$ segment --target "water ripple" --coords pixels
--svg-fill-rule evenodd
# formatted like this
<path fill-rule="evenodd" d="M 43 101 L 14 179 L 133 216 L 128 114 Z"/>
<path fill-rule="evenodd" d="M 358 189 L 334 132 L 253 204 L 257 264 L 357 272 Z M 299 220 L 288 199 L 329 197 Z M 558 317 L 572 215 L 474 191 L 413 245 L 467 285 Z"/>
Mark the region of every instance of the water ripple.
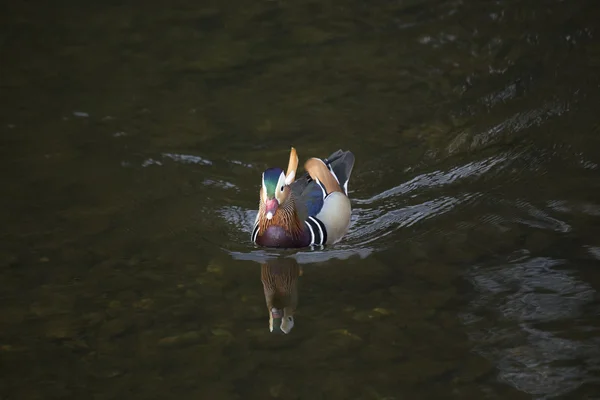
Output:
<path fill-rule="evenodd" d="M 436 171 L 420 175 L 412 179 L 393 188 L 386 190 L 367 199 L 356 199 L 352 201 L 357 204 L 370 204 L 388 198 L 407 194 L 416 190 L 423 188 L 434 188 L 454 183 L 458 180 L 473 177 L 478 177 L 484 175 L 493 168 L 509 161 L 514 158 L 514 155 L 509 156 L 509 153 L 504 153 L 484 159 L 484 160 L 470 162 L 464 165 L 458 166 L 453 168 L 448 171 Z"/>
<path fill-rule="evenodd" d="M 363 238 L 361 244 L 366 244 L 383 237 L 400 228 L 412 226 L 425 220 L 445 213 L 451 210 L 460 204 L 477 198 L 480 195 L 476 193 L 467 193 L 458 197 L 451 197 L 447 196 L 441 197 L 421 203 L 387 211 L 384 209 L 357 209 L 358 216 L 357 223 L 354 224 L 347 235 L 348 241 L 358 241 L 358 239 Z"/>
<path fill-rule="evenodd" d="M 541 107 L 532 110 L 516 113 L 511 117 L 492 127 L 483 132 L 476 134 L 472 140 L 472 147 L 482 147 L 490 144 L 496 141 L 501 134 L 506 132 L 511 133 L 519 132 L 531 127 L 541 125 L 552 117 L 561 115 L 570 110 L 566 102 L 554 101 L 556 102 L 550 102 Z"/>
<path fill-rule="evenodd" d="M 196 155 L 172 153 L 162 153 L 160 155 L 161 159 L 169 159 L 178 163 L 187 164 L 193 164 L 207 166 L 214 166 L 214 162 L 206 158 Z M 150 156 L 141 162 L 141 167 L 146 167 L 152 165 L 162 166 L 164 162 Z M 253 168 L 253 165 L 239 160 L 223 160 L 226 162 L 248 168 Z M 118 132 L 115 136 L 123 136 L 124 132 Z M 124 161 L 123 165 L 128 165 L 131 163 Z"/>
<path fill-rule="evenodd" d="M 203 158 L 199 156 L 183 154 L 167 153 L 163 153 L 162 156 L 166 158 L 169 158 L 177 162 L 189 164 L 211 165 L 214 163 L 211 161 Z"/>
<path fill-rule="evenodd" d="M 561 269 L 562 261 L 549 258 L 533 258 L 521 262 L 489 268 L 474 266 L 467 275 L 480 294 L 468 307 L 468 311 L 462 315 L 463 322 L 468 326 L 469 334 L 477 352 L 498 364 L 500 379 L 523 391 L 535 396 L 558 396 L 569 392 L 586 382 L 599 382 L 598 378 L 589 372 L 600 367 L 600 352 L 597 339 L 577 340 L 559 337 L 557 333 L 539 328 L 536 324 L 571 319 L 581 314 L 583 306 L 592 302 L 597 294 L 590 285 L 576 278 L 571 270 Z M 498 310 L 502 319 L 490 318 L 487 310 Z M 505 326 L 508 321 L 513 321 L 515 325 Z"/>
<path fill-rule="evenodd" d="M 547 213 L 528 202 L 523 200 L 515 202 L 517 207 L 525 210 L 531 218 L 514 218 L 515 221 L 532 227 L 552 230 L 565 233 L 571 231 L 571 226 L 565 222 L 551 216 Z"/>

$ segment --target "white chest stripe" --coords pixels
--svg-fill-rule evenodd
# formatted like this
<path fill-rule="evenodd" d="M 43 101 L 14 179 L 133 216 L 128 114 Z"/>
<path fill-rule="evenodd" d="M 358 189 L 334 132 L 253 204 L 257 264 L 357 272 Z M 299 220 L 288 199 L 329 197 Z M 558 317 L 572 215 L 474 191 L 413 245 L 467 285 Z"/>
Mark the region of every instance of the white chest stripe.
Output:
<path fill-rule="evenodd" d="M 324 223 L 315 217 L 309 216 L 305 222 L 308 226 L 311 232 L 312 236 L 311 244 L 320 245 L 324 245 L 327 241 L 327 232 Z"/>
<path fill-rule="evenodd" d="M 314 217 L 310 216 L 305 222 L 307 226 L 310 233 L 310 244 L 320 245 L 324 245 L 327 240 L 327 234 L 326 229 L 322 221 Z M 260 229 L 258 224 L 255 224 L 251 236 L 252 242 L 256 243 L 256 242 Z"/>
<path fill-rule="evenodd" d="M 318 229 L 319 233 L 319 243 L 314 243 L 322 245 L 323 244 L 324 234 L 323 229 L 321 226 L 320 221 L 316 220 L 314 217 L 310 216 L 309 219 L 310 220 L 315 224 Z"/>
<path fill-rule="evenodd" d="M 311 239 L 310 243 L 313 244 L 315 243 L 315 235 L 313 229 L 311 225 L 308 221 L 305 221 L 305 222 L 309 229 L 311 235 Z"/>

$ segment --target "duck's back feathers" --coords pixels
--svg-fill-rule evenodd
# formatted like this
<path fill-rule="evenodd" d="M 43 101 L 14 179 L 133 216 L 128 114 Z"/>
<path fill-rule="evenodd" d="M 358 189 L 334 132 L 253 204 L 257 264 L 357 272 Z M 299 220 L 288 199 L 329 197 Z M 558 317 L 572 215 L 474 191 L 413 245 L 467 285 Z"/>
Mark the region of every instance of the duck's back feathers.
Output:
<path fill-rule="evenodd" d="M 343 192 L 337 179 L 331 171 L 331 166 L 328 167 L 323 160 L 316 158 L 312 158 L 307 160 L 304 167 L 312 179 L 322 186 L 326 195 L 335 192 Z"/>
<path fill-rule="evenodd" d="M 330 190 L 319 178 L 319 183 L 312 178 L 308 171 L 291 185 L 292 190 L 295 196 L 298 200 L 297 205 L 305 205 L 306 209 L 306 216 L 316 216 L 321 210 L 323 206 L 325 197 L 333 191 L 331 187 L 339 187 L 347 195 L 348 182 L 354 165 L 355 159 L 353 153 L 346 151 L 338 150 L 322 161 L 315 158 L 308 160 L 306 164 L 312 163 L 314 168 L 318 170 L 319 175 L 324 173 L 328 169 L 331 173 L 329 178 L 325 178 L 330 185 Z M 335 179 L 337 185 L 331 184 L 331 176 Z M 319 165 L 324 163 L 325 171 Z"/>
<path fill-rule="evenodd" d="M 355 158 L 351 152 L 338 150 L 324 160 L 313 158 L 306 162 L 305 167 L 307 173 L 292 185 L 292 189 L 297 199 L 299 213 L 303 219 L 308 219 L 309 224 L 321 226 L 324 232 L 323 243 L 330 244 L 337 242 L 344 236 L 348 229 L 350 221 L 351 209 L 350 201 L 347 196 L 348 183 L 354 164 Z"/>
<path fill-rule="evenodd" d="M 306 209 L 298 211 L 305 211 L 307 217 L 312 216 L 316 216 L 321 210 L 323 206 L 324 200 L 324 191 L 321 185 L 316 182 L 312 180 L 308 181 L 308 182 L 304 189 L 300 194 L 298 203 Z"/>
<path fill-rule="evenodd" d="M 346 195 L 348 195 L 348 184 L 352 171 L 355 162 L 355 158 L 352 152 L 339 150 L 329 156 L 325 161 L 325 163 L 333 174 Z"/>

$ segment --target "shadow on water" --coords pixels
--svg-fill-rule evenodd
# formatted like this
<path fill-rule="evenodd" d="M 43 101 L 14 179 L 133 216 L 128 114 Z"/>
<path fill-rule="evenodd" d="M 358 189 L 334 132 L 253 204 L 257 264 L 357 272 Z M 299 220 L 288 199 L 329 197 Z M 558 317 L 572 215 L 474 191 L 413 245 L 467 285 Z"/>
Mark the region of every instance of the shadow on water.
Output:
<path fill-rule="evenodd" d="M 600 380 L 600 273 L 600 179 L 598 6 L 592 1 L 497 1 L 287 2 L 275 1 L 247 3 L 146 2 L 143 7 L 128 1 L 91 4 L 67 0 L 52 4 L 12 2 L 0 14 L 0 50 L 4 56 L 0 78 L 0 175 L 5 195 L 0 198 L 0 399 L 130 398 L 261 399 L 344 399 L 457 398 L 464 399 L 595 398 Z M 285 163 L 290 145 L 297 147 L 301 159 L 326 156 L 338 148 L 352 150 L 357 160 L 349 186 L 354 215 L 347 236 L 333 247 L 287 251 L 256 248 L 248 240 L 256 212 L 261 171 Z"/>

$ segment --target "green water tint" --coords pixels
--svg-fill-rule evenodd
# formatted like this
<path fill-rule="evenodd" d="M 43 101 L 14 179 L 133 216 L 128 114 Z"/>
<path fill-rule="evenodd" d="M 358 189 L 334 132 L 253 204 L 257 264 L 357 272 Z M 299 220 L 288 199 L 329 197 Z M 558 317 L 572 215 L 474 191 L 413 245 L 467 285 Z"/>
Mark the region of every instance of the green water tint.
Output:
<path fill-rule="evenodd" d="M 3 195 L 0 204 L 0 399 L 138 398 L 253 399 L 379 399 L 448 398 L 471 399 L 592 398 L 599 383 L 598 323 L 600 182 L 599 87 L 598 9 L 593 1 L 505 1 L 492 4 L 473 1 L 311 2 L 200 3 L 184 1 L 143 3 L 11 2 L 0 11 L 0 152 Z M 344 240 L 331 248 L 273 252 L 250 245 L 250 231 L 258 204 L 261 173 L 266 167 L 286 166 L 291 145 L 298 150 L 301 166 L 308 157 L 325 157 L 337 148 L 351 149 L 357 160 L 349 186 L 353 207 L 352 225 Z M 295 289 L 294 326 L 287 334 L 270 334 L 265 278 L 286 272 Z M 271 300 L 277 309 L 285 308 L 283 291 Z"/>

